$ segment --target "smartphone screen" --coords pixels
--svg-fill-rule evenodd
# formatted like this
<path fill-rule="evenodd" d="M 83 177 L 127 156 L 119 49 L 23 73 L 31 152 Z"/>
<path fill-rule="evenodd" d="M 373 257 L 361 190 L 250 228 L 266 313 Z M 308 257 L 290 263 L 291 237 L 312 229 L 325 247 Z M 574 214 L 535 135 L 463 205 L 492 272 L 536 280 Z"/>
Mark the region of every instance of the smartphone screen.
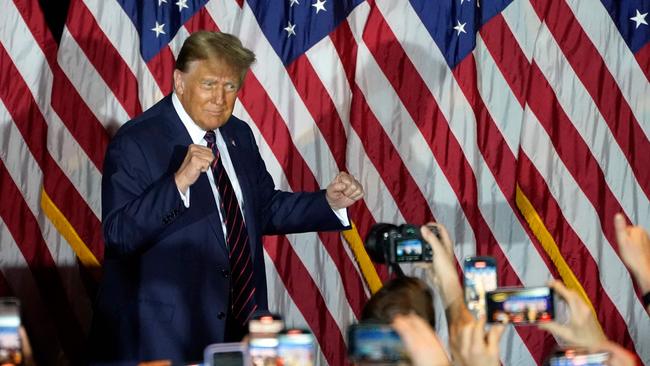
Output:
<path fill-rule="evenodd" d="M 20 337 L 19 329 L 21 324 L 20 317 L 20 308 L 19 301 L 14 298 L 2 298 L 0 301 L 0 364 L 17 365 L 21 365 L 23 361 L 22 347 Z"/>
<path fill-rule="evenodd" d="M 348 329 L 348 352 L 351 360 L 358 362 L 392 362 L 407 359 L 405 351 L 401 340 L 398 334 L 387 324 L 364 323 L 360 324 L 353 324 Z"/>
<path fill-rule="evenodd" d="M 286 366 L 310 366 L 314 364 L 314 355 L 315 349 L 314 336 L 308 331 L 296 329 L 290 329 L 283 332 L 279 335 L 278 352 L 279 364 Z"/>
<path fill-rule="evenodd" d="M 464 260 L 463 269 L 465 303 L 470 311 L 477 319 L 486 314 L 486 293 L 497 289 L 497 277 L 496 260 L 491 257 L 469 257 Z"/>
<path fill-rule="evenodd" d="M 548 287 L 534 287 L 530 288 L 503 288 L 488 292 L 486 296 L 487 304 L 487 322 L 511 323 L 515 325 L 525 325 L 551 321 L 555 318 L 554 305 L 554 291 Z"/>
<path fill-rule="evenodd" d="M 585 350 L 577 349 L 567 349 L 556 352 L 549 360 L 549 366 L 603 366 L 607 365 L 611 355 L 607 352 L 602 352 L 590 353 Z"/>

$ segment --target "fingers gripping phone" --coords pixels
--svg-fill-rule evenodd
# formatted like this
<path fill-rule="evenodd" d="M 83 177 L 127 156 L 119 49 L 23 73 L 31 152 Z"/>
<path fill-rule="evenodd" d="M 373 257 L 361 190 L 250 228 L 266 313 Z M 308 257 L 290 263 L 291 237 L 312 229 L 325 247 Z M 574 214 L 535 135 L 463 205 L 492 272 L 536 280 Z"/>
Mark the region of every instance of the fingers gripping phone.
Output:
<path fill-rule="evenodd" d="M 463 264 L 464 290 L 465 302 L 470 311 L 477 319 L 481 316 L 486 314 L 486 293 L 497 289 L 497 274 L 496 261 L 494 258 L 486 256 L 466 257 Z"/>
<path fill-rule="evenodd" d="M 550 321 L 555 318 L 554 291 L 548 287 L 531 287 L 529 288 L 500 288 L 494 291 L 491 291 L 486 294 L 487 306 L 487 322 L 510 323 L 517 325 L 527 325 Z"/>

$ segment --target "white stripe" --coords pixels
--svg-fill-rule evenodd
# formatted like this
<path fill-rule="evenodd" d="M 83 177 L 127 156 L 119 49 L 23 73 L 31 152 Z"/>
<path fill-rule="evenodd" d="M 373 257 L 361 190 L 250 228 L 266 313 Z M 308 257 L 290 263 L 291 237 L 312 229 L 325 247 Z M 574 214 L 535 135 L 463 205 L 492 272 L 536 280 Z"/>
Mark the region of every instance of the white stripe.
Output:
<path fill-rule="evenodd" d="M 521 50 L 530 64 L 532 59 L 537 35 L 541 26 L 541 22 L 534 9 L 528 0 L 514 0 L 511 4 L 507 6 L 501 14 L 515 36 Z"/>
<path fill-rule="evenodd" d="M 574 71 L 548 28 L 543 26 L 537 40 L 537 48 L 534 55 L 535 61 L 552 88 L 563 110 L 567 115 L 597 162 L 608 186 L 627 214 L 642 223 L 650 222 L 650 202 L 640 186 L 628 162 L 595 104 Z"/>
<path fill-rule="evenodd" d="M 251 69 L 286 124 L 294 144 L 313 174 L 320 186 L 325 187 L 338 172 L 334 159 L 324 139 L 309 112 L 295 89 L 283 64 L 264 36 L 260 37 L 263 33 L 251 9 L 245 4 L 240 21 L 242 32 L 237 35 L 245 46 L 250 48 L 262 62 L 254 64 Z M 212 1 L 205 6 L 221 30 L 231 32 L 227 27 L 231 19 L 225 15 L 229 7 L 237 7 L 236 3 L 230 0 Z"/>
<path fill-rule="evenodd" d="M 39 293 L 38 287 L 30 271 L 29 267 L 7 227 L 4 221 L 0 216 L 0 270 L 10 287 L 14 295 L 21 300 L 21 312 L 23 323 L 34 325 L 28 328 L 31 348 L 39 351 L 39 354 L 44 357 L 48 357 L 46 364 L 56 364 L 67 361 L 56 356 L 62 351 L 57 331 L 52 319 L 47 312 L 48 307 L 43 301 Z"/>
<path fill-rule="evenodd" d="M 86 331 L 89 329 L 91 317 L 91 303 L 86 295 L 77 270 L 76 254 L 42 211 L 40 205 L 43 175 L 20 132 L 15 126 L 3 102 L 0 100 L 0 128 L 3 138 L 0 142 L 0 157 L 7 169 L 11 178 L 20 190 L 24 200 L 38 224 L 43 238 L 55 263 L 65 288 L 67 297 L 76 316 Z"/>
<path fill-rule="evenodd" d="M 63 32 L 57 56 L 57 60 L 61 68 L 86 104 L 98 120 L 106 129 L 111 130 L 129 120 L 130 116 L 126 112 L 104 80 L 82 50 L 66 26 Z"/>
<path fill-rule="evenodd" d="M 296 254 L 305 266 L 324 299 L 330 312 L 343 332 L 347 324 L 355 318 L 344 290 L 344 284 L 336 265 L 323 244 L 315 233 L 297 234 L 286 235 Z M 265 141 L 261 139 L 260 152 L 266 164 L 267 169 L 273 178 L 277 188 L 290 192 L 285 174 L 270 148 Z M 248 121 L 255 135 L 260 135 L 259 131 L 243 107 L 238 110 L 239 118 Z"/>
<path fill-rule="evenodd" d="M 282 315 L 286 328 L 310 329 L 307 322 L 287 291 L 277 271 L 275 264 L 265 249 L 264 254 L 267 284 L 269 307 L 269 311 L 273 313 Z M 319 346 L 318 341 L 315 341 L 316 351 L 314 355 L 314 366 L 323 365 L 328 364 Z"/>
<path fill-rule="evenodd" d="M 190 33 L 185 26 L 179 28 L 178 32 L 176 34 L 168 44 L 168 46 L 174 56 L 174 59 L 177 59 L 178 55 L 179 54 L 184 42 L 190 35 Z"/>
<path fill-rule="evenodd" d="M 636 297 L 630 276 L 617 254 L 607 242 L 603 235 L 599 217 L 591 204 L 557 155 L 547 134 L 533 113 L 528 108 L 525 110 L 526 116 L 525 128 L 522 134 L 522 149 L 546 181 L 550 191 L 558 204 L 565 218 L 589 252 L 598 266 L 600 282 L 603 288 L 622 316 L 627 325 L 638 354 L 646 362 L 650 362 L 650 348 L 646 347 L 647 340 L 650 335 L 650 319 L 642 305 Z"/>
<path fill-rule="evenodd" d="M 650 99 L 650 85 L 638 62 L 620 34 L 611 17 L 603 5 L 599 3 L 595 4 L 587 1 L 568 0 L 566 2 L 593 44 L 603 58 L 604 62 L 619 86 L 621 92 L 631 109 L 641 128 L 645 133 L 646 140 L 650 139 Z M 632 13 L 624 18 L 630 22 L 626 26 L 633 24 L 629 19 L 636 14 Z M 638 9 L 648 13 L 650 8 Z"/>
<path fill-rule="evenodd" d="M 0 8 L 4 9 L 6 15 L 0 29 L 0 40 L 10 56 L 30 91 L 41 113 L 48 124 L 48 134 L 47 147 L 52 157 L 98 218 L 101 216 L 101 198 L 100 191 L 96 188 L 101 186 L 101 175 L 97 168 L 89 159 L 78 143 L 71 135 L 59 117 L 53 110 L 50 105 L 53 76 L 44 54 L 32 36 L 31 32 L 25 23 L 12 2 L 0 0 Z"/>
<path fill-rule="evenodd" d="M 518 100 L 512 95 L 510 87 L 497 66 L 482 38 L 477 33 L 476 46 L 474 53 L 477 65 L 477 85 L 480 96 L 507 144 L 513 156 L 517 156 L 523 118 L 523 110 Z"/>
<path fill-rule="evenodd" d="M 336 109 L 339 116 L 343 124 L 343 130 L 347 135 L 350 128 L 349 118 L 352 94 L 350 86 L 346 77 L 345 69 L 342 64 L 335 47 L 330 37 L 325 37 L 305 53 L 316 74 L 325 88 Z"/>
<path fill-rule="evenodd" d="M 158 86 L 153 75 L 143 60 L 139 51 L 140 41 L 138 33 L 131 20 L 120 6 L 117 1 L 93 0 L 84 0 L 85 5 L 95 18 L 99 27 L 136 77 L 138 81 L 139 99 L 143 109 L 146 110 L 162 98 L 163 96 L 162 92 Z"/>

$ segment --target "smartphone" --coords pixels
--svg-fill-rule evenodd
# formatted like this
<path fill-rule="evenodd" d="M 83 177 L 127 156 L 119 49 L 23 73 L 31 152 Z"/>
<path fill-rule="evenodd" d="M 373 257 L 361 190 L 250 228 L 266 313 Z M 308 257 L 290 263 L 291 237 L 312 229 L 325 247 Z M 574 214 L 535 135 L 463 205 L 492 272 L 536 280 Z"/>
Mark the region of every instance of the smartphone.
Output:
<path fill-rule="evenodd" d="M 486 296 L 487 314 L 487 321 L 495 323 L 511 323 L 515 325 L 526 325 L 552 321 L 555 317 L 554 294 L 552 289 L 548 287 L 532 287 L 528 288 L 500 288 L 496 290 L 487 292 Z"/>
<path fill-rule="evenodd" d="M 5 365 L 23 365 L 23 360 L 22 345 L 19 330 L 21 325 L 20 310 L 20 304 L 18 299 L 11 297 L 0 298 L 0 364 Z"/>
<path fill-rule="evenodd" d="M 360 323 L 351 325 L 348 329 L 348 354 L 351 361 L 356 362 L 394 362 L 407 360 L 406 353 L 400 337 L 389 324 L 377 323 Z"/>
<path fill-rule="evenodd" d="M 610 358 L 609 352 L 599 352 L 591 353 L 583 349 L 564 349 L 556 352 L 550 357 L 548 364 L 550 366 L 603 366 L 607 365 Z"/>
<path fill-rule="evenodd" d="M 278 365 L 289 366 L 310 366 L 314 364 L 315 342 L 313 334 L 307 330 L 297 329 L 287 329 L 279 334 L 278 339 Z"/>
<path fill-rule="evenodd" d="M 204 365 L 209 366 L 246 366 L 250 364 L 248 357 L 248 348 L 246 344 L 242 342 L 236 343 L 224 343 L 208 345 L 204 351 Z"/>
<path fill-rule="evenodd" d="M 486 293 L 497 289 L 497 275 L 496 260 L 492 257 L 484 256 L 466 257 L 463 263 L 464 291 L 465 303 L 470 311 L 476 319 L 486 314 Z"/>
<path fill-rule="evenodd" d="M 276 366 L 278 359 L 278 348 L 279 342 L 278 335 L 269 333 L 261 335 L 250 335 L 248 346 L 248 350 L 250 359 L 250 364 L 256 366 Z"/>

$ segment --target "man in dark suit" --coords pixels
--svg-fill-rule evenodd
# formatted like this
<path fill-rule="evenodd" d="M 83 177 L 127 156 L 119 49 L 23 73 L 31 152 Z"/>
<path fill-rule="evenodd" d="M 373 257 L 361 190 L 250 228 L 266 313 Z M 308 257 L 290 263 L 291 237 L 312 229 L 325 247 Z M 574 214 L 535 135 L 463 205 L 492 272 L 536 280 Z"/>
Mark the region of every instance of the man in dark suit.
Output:
<path fill-rule="evenodd" d="M 214 342 L 239 341 L 246 332 L 246 323 L 254 313 L 267 309 L 266 281 L 261 236 L 267 234 L 280 234 L 324 230 L 340 230 L 348 227 L 346 208 L 363 196 L 363 189 L 355 179 L 346 173 L 339 173 L 325 191 L 292 193 L 276 190 L 259 152 L 250 127 L 232 115 L 237 94 L 246 72 L 256 57 L 235 37 L 224 33 L 196 32 L 186 40 L 179 54 L 174 72 L 174 92 L 135 119 L 122 126 L 110 144 L 105 159 L 102 187 L 103 223 L 105 242 L 104 278 L 98 296 L 91 338 L 92 359 L 105 362 L 168 359 L 176 363 L 200 360 L 205 346 Z"/>

